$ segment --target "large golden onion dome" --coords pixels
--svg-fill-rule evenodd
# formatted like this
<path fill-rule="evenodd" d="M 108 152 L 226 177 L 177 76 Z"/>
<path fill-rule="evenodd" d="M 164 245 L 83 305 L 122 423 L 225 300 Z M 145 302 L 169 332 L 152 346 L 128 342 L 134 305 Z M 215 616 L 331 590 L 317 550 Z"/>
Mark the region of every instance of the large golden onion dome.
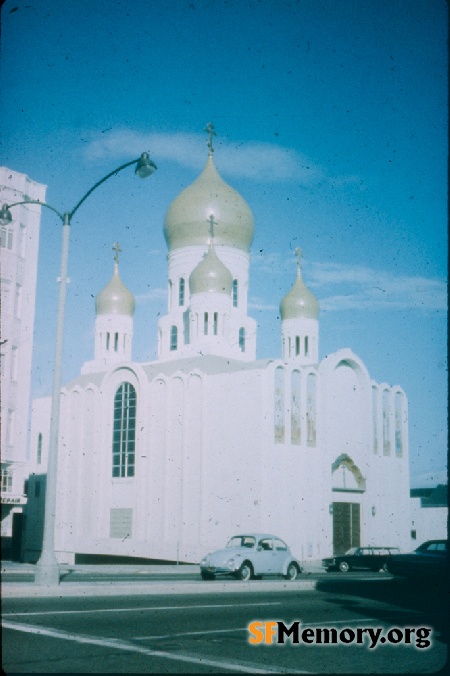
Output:
<path fill-rule="evenodd" d="M 227 295 L 231 294 L 233 278 L 231 273 L 218 257 L 211 242 L 210 242 L 208 251 L 197 266 L 193 270 L 189 278 L 189 287 L 191 295 L 198 293 L 208 292 L 223 293 Z"/>
<path fill-rule="evenodd" d="M 210 152 L 206 165 L 199 177 L 176 197 L 170 205 L 165 216 L 164 227 L 164 233 L 169 251 L 183 247 L 197 245 L 207 245 L 210 237 L 208 219 L 213 216 L 218 225 L 214 232 L 214 244 L 219 245 L 224 245 L 237 248 L 249 252 L 254 234 L 254 222 L 252 213 L 248 205 L 238 192 L 226 183 L 219 175 Z"/>
<path fill-rule="evenodd" d="M 102 291 L 97 296 L 95 300 L 96 315 L 116 314 L 133 316 L 135 307 L 135 300 L 133 295 L 123 283 L 119 275 L 117 262 L 115 262 L 113 275 L 110 281 Z"/>

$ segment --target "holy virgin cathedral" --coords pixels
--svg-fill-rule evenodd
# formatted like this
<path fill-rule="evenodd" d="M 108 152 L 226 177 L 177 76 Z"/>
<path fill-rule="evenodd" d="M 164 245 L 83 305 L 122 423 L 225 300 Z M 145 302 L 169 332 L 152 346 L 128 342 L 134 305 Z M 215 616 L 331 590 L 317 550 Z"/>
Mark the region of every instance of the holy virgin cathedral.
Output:
<path fill-rule="evenodd" d="M 247 314 L 250 253 L 254 232 L 252 211 L 241 195 L 223 180 L 215 166 L 211 139 L 206 164 L 198 178 L 178 195 L 168 207 L 163 225 L 168 252 L 168 313 L 159 319 L 157 360 L 138 364 L 132 358 L 134 295 L 121 280 L 117 248 L 111 280 L 95 298 L 95 337 L 92 360 L 83 365 L 79 376 L 62 388 L 56 511 L 56 548 L 59 561 L 69 563 L 96 555 L 188 562 L 197 562 L 209 551 L 222 547 L 234 533 L 255 532 L 273 533 L 285 540 L 304 563 L 360 545 L 410 546 L 407 398 L 400 387 L 374 382 L 361 359 L 346 347 L 319 360 L 319 304 L 303 279 L 299 254 L 290 289 L 280 301 L 281 354 L 265 359 L 256 359 L 257 322 Z M 34 401 L 31 434 L 31 454 L 48 444 L 49 398 Z M 24 557 L 30 561 L 39 558 L 30 539 Z"/>

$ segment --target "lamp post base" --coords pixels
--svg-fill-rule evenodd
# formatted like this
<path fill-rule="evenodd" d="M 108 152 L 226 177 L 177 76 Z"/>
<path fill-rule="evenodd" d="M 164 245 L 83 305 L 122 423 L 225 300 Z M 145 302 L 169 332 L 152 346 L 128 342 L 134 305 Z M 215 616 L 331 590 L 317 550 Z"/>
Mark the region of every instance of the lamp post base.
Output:
<path fill-rule="evenodd" d="M 48 554 L 43 552 L 39 560 L 36 565 L 35 580 L 35 584 L 46 586 L 55 586 L 60 584 L 60 568 L 57 560 L 54 554 Z"/>

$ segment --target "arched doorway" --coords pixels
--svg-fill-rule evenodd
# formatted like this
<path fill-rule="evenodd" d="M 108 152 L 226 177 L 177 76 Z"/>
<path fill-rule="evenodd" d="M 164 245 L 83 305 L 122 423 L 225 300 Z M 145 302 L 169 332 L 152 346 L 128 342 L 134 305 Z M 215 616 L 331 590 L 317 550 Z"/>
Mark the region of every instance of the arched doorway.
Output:
<path fill-rule="evenodd" d="M 336 459 L 332 466 L 332 479 L 333 501 L 331 507 L 333 522 L 333 554 L 338 555 L 342 554 L 352 547 L 360 547 L 361 523 L 361 495 L 365 490 L 365 481 L 359 469 L 348 455 L 344 454 Z"/>

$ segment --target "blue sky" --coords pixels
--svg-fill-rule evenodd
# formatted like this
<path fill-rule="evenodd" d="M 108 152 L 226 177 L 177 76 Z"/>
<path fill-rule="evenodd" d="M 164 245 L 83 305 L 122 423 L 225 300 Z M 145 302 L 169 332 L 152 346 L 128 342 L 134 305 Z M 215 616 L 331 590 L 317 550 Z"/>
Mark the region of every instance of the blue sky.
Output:
<path fill-rule="evenodd" d="M 321 303 L 320 357 L 348 346 L 362 358 L 375 381 L 401 385 L 409 397 L 411 469 L 414 483 L 443 478 L 447 462 L 446 320 L 447 236 L 447 6 L 444 0 L 192 0 L 126 0 L 26 0 L 6 0 L 2 10 L 2 164 L 47 185 L 47 202 L 60 211 L 70 210 L 94 183 L 117 166 L 149 149 L 159 171 L 143 182 L 126 170 L 99 188 L 79 210 L 72 225 L 66 329 L 64 381 L 77 376 L 81 363 L 93 356 L 94 299 L 112 275 L 114 241 L 121 243 L 121 277 L 136 296 L 134 359 L 145 362 L 155 358 L 157 317 L 166 312 L 166 250 L 162 229 L 165 211 L 173 198 L 198 175 L 207 158 L 205 124 L 211 119 L 216 127 L 215 162 L 221 176 L 244 196 L 254 213 L 256 226 L 250 281 L 250 313 L 259 323 L 258 358 L 280 356 L 279 303 L 295 279 L 294 247 L 302 246 L 304 278 Z M 39 396 L 50 393 L 60 251 L 60 226 L 50 210 L 42 211 L 32 395 Z"/>

